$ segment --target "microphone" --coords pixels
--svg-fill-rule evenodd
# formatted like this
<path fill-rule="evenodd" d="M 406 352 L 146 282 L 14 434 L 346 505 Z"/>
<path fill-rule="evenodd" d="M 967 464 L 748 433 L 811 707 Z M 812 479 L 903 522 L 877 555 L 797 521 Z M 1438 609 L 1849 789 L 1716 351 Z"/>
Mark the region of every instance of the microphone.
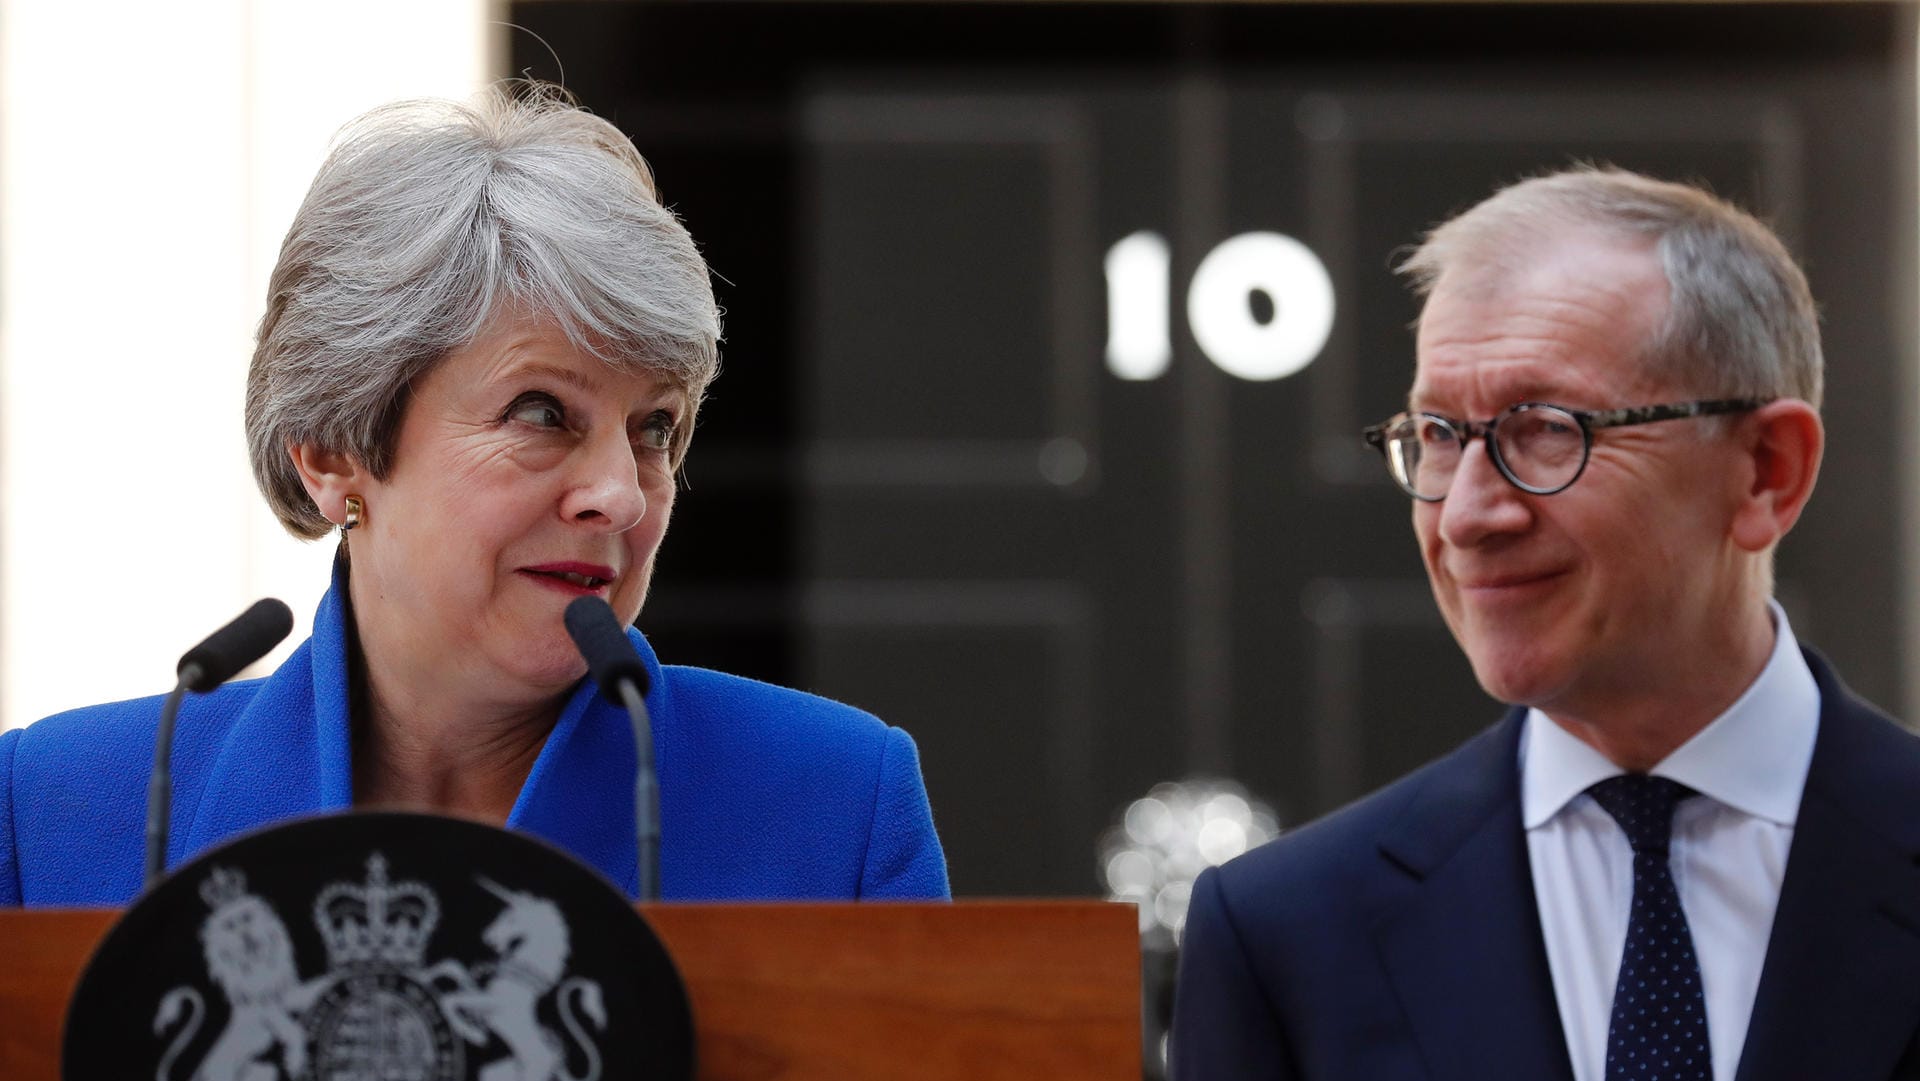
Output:
<path fill-rule="evenodd" d="M 660 836 L 657 783 L 653 761 L 650 717 L 644 699 L 649 683 L 646 669 L 609 604 L 595 596 L 582 596 L 569 603 L 562 618 L 568 633 L 588 666 L 590 675 L 608 700 L 625 708 L 632 725 L 636 750 L 635 821 L 638 857 L 638 900 L 645 902 L 658 901 L 658 849 Z"/>
<path fill-rule="evenodd" d="M 609 605 L 598 597 L 582 596 L 569 603 L 563 617 L 567 631 L 589 667 L 589 674 L 614 704 L 619 704 L 615 689 L 623 680 L 632 682 L 643 696 L 649 688 L 649 677 L 645 667 Z"/>
<path fill-rule="evenodd" d="M 155 739 L 155 758 L 150 778 L 146 838 L 145 888 L 151 889 L 164 874 L 171 801 L 170 758 L 177 713 L 186 692 L 211 691 L 264 655 L 291 632 L 293 620 L 290 608 L 278 599 L 264 598 L 188 651 L 177 665 L 178 682 L 163 704 Z"/>
<path fill-rule="evenodd" d="M 293 617 L 288 605 L 274 598 L 264 598 L 191 649 L 181 658 L 176 670 L 180 682 L 189 690 L 202 693 L 212 690 L 264 655 L 288 635 L 292 629 Z"/>

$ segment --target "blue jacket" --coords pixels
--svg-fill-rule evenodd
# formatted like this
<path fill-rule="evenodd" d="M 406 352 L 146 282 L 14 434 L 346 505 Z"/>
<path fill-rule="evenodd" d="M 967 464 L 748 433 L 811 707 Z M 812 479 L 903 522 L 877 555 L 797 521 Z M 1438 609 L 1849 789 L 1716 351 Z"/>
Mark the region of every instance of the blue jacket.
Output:
<path fill-rule="evenodd" d="M 1573 1078 L 1538 915 L 1520 809 L 1518 739 L 1525 710 L 1516 709 L 1495 729 L 1374 795 L 1198 877 L 1183 940 L 1172 1040 L 1175 1081 L 1522 1081 L 1569 1081 Z M 1920 802 L 1920 740 L 1847 690 L 1821 658 L 1806 654 L 1822 695 L 1819 727 L 1737 1081 L 1876 1081 L 1920 1079 Z"/>
<path fill-rule="evenodd" d="M 651 676 L 649 702 L 660 782 L 662 895 L 669 900 L 921 898 L 948 897 L 946 870 L 911 738 L 862 711 L 812 695 L 702 669 L 661 665 L 638 631 L 629 632 Z M 189 698 L 180 712 L 175 745 L 169 867 L 233 836 L 282 820 L 351 806 L 344 579 L 338 576 L 314 617 L 314 633 L 272 675 Z M 142 888 L 146 794 L 160 697 L 81 708 L 0 735 L 0 905 L 121 906 Z M 572 693 L 520 792 L 506 825 L 551 841 L 601 872 L 632 896 L 638 889 L 632 782 L 635 760 L 629 720 L 586 680 Z"/>

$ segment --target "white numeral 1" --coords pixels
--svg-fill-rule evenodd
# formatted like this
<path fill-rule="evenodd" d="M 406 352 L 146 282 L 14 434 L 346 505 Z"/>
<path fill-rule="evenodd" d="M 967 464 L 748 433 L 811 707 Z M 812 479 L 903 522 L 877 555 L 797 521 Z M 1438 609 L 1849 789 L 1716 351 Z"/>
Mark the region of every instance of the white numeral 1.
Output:
<path fill-rule="evenodd" d="M 1106 356 L 1109 370 L 1121 379 L 1150 380 L 1161 376 L 1170 365 L 1172 351 L 1169 333 L 1169 302 L 1170 252 L 1166 240 L 1152 231 L 1138 231 L 1113 244 L 1104 260 L 1108 294 L 1108 334 Z"/>

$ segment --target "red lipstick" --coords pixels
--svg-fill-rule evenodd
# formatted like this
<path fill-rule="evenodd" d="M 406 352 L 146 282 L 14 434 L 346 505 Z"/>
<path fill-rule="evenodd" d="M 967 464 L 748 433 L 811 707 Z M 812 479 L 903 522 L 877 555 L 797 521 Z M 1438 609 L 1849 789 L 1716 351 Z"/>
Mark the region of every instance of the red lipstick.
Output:
<path fill-rule="evenodd" d="M 560 561 L 519 568 L 518 572 L 541 585 L 575 596 L 604 594 L 617 572 L 610 566 L 573 561 Z"/>

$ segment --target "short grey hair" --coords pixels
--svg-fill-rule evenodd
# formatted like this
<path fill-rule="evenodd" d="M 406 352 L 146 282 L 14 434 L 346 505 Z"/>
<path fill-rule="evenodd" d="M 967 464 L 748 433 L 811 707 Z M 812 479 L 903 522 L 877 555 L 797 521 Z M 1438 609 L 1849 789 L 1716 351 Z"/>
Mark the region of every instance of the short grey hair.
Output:
<path fill-rule="evenodd" d="M 687 392 L 688 412 L 676 435 L 673 462 L 682 461 L 700 398 L 717 370 L 720 321 L 707 267 L 685 227 L 661 202 L 649 168 L 625 134 L 548 85 L 497 84 L 471 104 L 436 100 L 404 101 L 373 110 L 343 128 L 294 219 L 274 270 L 248 376 L 246 422 L 253 471 L 277 518 L 295 536 L 317 539 L 332 526 L 311 500 L 290 460 L 289 447 L 304 443 L 351 456 L 377 477 L 387 477 L 412 386 L 452 351 L 475 340 L 511 313 L 553 319 L 573 344 L 620 370 L 654 372 Z"/>
<path fill-rule="evenodd" d="M 1427 297 L 1446 274 L 1509 270 L 1567 227 L 1589 227 L 1654 243 L 1670 288 L 1667 320 L 1647 347 L 1647 359 L 1701 393 L 1731 397 L 1792 397 L 1819 407 L 1823 389 L 1823 364 L 1816 308 L 1803 273 L 1777 235 L 1752 215 L 1698 187 L 1658 180 L 1612 167 L 1583 166 L 1517 182 L 1434 229 L 1398 270 L 1412 279 L 1416 293 Z"/>

